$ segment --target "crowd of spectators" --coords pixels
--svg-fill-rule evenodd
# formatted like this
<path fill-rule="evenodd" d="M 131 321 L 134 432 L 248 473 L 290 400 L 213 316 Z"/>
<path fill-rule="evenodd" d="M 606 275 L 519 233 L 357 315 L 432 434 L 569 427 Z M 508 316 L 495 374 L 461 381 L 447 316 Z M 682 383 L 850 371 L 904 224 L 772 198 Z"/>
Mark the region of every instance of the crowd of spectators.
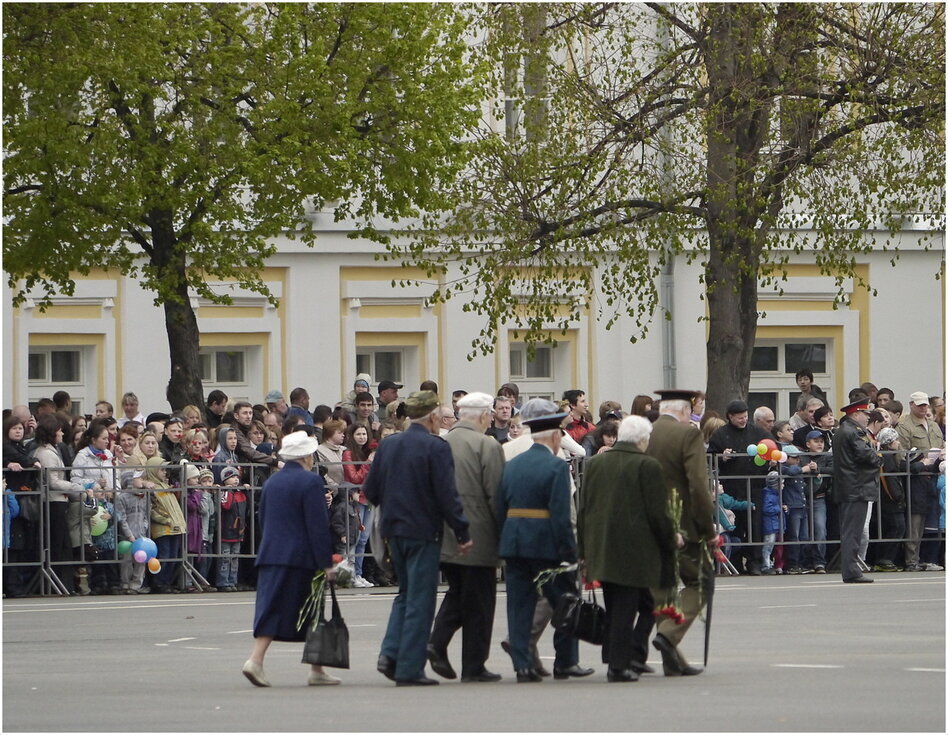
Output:
<path fill-rule="evenodd" d="M 317 438 L 316 466 L 326 482 L 335 551 L 352 562 L 354 586 L 391 585 L 393 580 L 373 562 L 370 541 L 372 510 L 361 489 L 381 440 L 408 427 L 399 384 L 382 380 L 373 396 L 370 375 L 360 373 L 340 402 L 311 406 L 308 390 L 270 391 L 260 404 L 231 399 L 220 390 L 211 391 L 204 405 L 144 415 L 133 392 L 122 395 L 119 416 L 108 401 L 99 401 L 92 416 L 70 415 L 71 399 L 63 390 L 35 405 L 3 410 L 3 503 L 4 595 L 28 595 L 44 547 L 64 590 L 70 594 L 141 594 L 151 592 L 225 592 L 255 588 L 256 510 L 263 480 L 283 466 L 277 455 L 282 437 L 301 430 Z M 691 420 L 702 429 L 717 491 L 716 519 L 732 568 L 743 574 L 822 573 L 830 566 L 838 527 L 832 500 L 833 440 L 837 418 L 809 370 L 797 374 L 801 393 L 793 416 L 778 418 L 770 407 L 731 401 L 723 416 L 705 409 L 702 395 L 693 402 Z M 873 503 L 859 554 L 876 571 L 941 571 L 944 565 L 944 397 L 917 391 L 902 404 L 891 389 L 865 383 L 847 396 L 871 404 L 867 437 L 884 456 L 880 503 Z M 562 395 L 564 458 L 572 460 L 609 451 L 616 441 L 618 423 L 627 414 L 618 400 L 602 400 L 594 416 L 584 390 L 572 389 Z M 502 444 L 522 442 L 519 386 L 506 382 L 496 393 L 492 422 L 485 433 Z M 119 547 L 146 535 L 157 543 L 160 569 L 154 574 Z M 455 390 L 441 408 L 440 432 L 445 435 L 456 422 L 457 402 L 467 391 Z M 769 438 L 785 455 L 784 461 L 756 461 L 749 450 Z M 632 400 L 628 412 L 657 420 L 657 400 L 642 393 Z M 438 385 L 426 380 L 420 389 L 438 391 Z M 581 459 L 573 474 L 581 488 Z"/>

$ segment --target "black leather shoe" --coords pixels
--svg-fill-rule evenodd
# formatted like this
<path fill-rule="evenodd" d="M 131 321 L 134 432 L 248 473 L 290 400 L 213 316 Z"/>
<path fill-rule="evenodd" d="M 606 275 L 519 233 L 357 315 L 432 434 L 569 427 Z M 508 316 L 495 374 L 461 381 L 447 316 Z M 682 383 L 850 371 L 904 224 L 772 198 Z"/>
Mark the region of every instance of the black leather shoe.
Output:
<path fill-rule="evenodd" d="M 468 676 L 461 676 L 461 682 L 465 683 L 482 682 L 496 682 L 502 679 L 501 675 L 490 671 L 484 668 L 482 671 L 476 674 Z"/>
<path fill-rule="evenodd" d="M 607 671 L 607 682 L 634 682 L 638 680 L 639 676 L 632 668 L 622 669 L 622 670 L 610 668 Z"/>
<path fill-rule="evenodd" d="M 419 678 L 408 680 L 396 680 L 396 686 L 400 687 L 405 686 L 422 686 L 439 685 L 438 681 L 423 676 Z"/>
<path fill-rule="evenodd" d="M 843 582 L 848 583 L 870 583 L 874 582 L 874 579 L 863 576 L 853 579 L 843 580 Z"/>
<path fill-rule="evenodd" d="M 682 663 L 680 670 L 680 676 L 692 676 L 701 674 L 704 668 L 691 666 L 690 664 Z"/>
<path fill-rule="evenodd" d="M 683 675 L 683 667 L 676 648 L 671 642 L 660 633 L 653 638 L 653 646 L 660 651 L 663 661 L 663 670 L 665 676 L 679 676 Z"/>
<path fill-rule="evenodd" d="M 594 673 L 594 669 L 590 668 L 584 668 L 577 664 L 565 669 L 559 669 L 554 666 L 553 675 L 554 679 L 560 680 L 567 679 L 571 677 L 577 678 L 589 676 Z"/>
<path fill-rule="evenodd" d="M 646 663 L 641 663 L 636 661 L 632 661 L 630 665 L 631 669 L 638 674 L 655 674 L 655 669 Z"/>
<path fill-rule="evenodd" d="M 551 673 L 547 670 L 541 665 L 535 665 L 534 669 L 540 676 L 545 678 L 551 676 Z"/>
<path fill-rule="evenodd" d="M 394 681 L 395 679 L 396 661 L 385 655 L 380 655 L 377 664 L 377 671 L 385 676 L 389 679 Z"/>
<path fill-rule="evenodd" d="M 518 683 L 537 682 L 542 681 L 542 677 L 533 669 L 520 669 L 516 671 L 516 678 Z"/>
<path fill-rule="evenodd" d="M 440 651 L 431 645 L 427 645 L 427 658 L 433 671 L 444 678 L 449 679 L 456 679 L 457 675 L 447 658 L 446 652 Z"/>

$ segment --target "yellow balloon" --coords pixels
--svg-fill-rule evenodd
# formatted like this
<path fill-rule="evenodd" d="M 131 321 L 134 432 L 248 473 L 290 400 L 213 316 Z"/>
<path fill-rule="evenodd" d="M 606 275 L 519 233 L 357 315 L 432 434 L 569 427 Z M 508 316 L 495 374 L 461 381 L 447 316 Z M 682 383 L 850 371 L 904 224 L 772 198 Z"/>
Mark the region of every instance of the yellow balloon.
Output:
<path fill-rule="evenodd" d="M 160 561 L 156 558 L 151 558 L 147 563 L 148 569 L 153 573 L 157 573 L 161 570 L 161 565 Z"/>
<path fill-rule="evenodd" d="M 766 455 L 769 450 L 766 444 L 760 442 L 757 446 L 757 451 L 760 456 Z"/>

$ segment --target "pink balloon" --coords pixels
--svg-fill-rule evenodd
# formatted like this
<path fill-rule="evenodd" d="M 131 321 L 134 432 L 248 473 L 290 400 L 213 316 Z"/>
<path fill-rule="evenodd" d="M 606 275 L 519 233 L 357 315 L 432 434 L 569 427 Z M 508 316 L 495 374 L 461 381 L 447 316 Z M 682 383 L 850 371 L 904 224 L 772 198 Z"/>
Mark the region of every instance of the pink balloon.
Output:
<path fill-rule="evenodd" d="M 145 563 L 147 560 L 147 554 L 144 550 L 140 549 L 134 553 L 133 557 L 136 562 L 141 563 Z"/>

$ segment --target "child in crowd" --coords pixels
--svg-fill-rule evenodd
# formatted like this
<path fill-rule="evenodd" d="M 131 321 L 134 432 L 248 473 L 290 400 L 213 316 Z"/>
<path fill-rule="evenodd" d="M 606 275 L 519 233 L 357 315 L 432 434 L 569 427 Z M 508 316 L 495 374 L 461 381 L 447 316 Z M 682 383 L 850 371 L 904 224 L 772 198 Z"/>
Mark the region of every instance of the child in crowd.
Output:
<path fill-rule="evenodd" d="M 116 526 L 114 505 L 111 499 L 112 493 L 97 492 L 95 496 L 97 504 L 97 513 L 89 519 L 91 532 L 98 524 L 105 523 L 105 529 L 99 533 L 92 535 L 92 543 L 95 547 L 98 560 L 95 564 L 90 564 L 90 586 L 93 594 L 122 594 L 118 564 L 115 559 L 116 553 Z"/>
<path fill-rule="evenodd" d="M 772 429 L 772 433 L 778 442 L 782 447 L 792 443 L 793 439 L 793 431 L 790 425 L 789 421 L 782 420 L 775 423 Z"/>
<path fill-rule="evenodd" d="M 203 550 L 204 502 L 205 493 L 200 488 L 199 481 L 200 471 L 198 467 L 189 461 L 182 460 L 181 464 L 183 468 L 183 482 L 187 490 L 186 503 L 187 517 L 187 552 L 189 556 L 189 562 L 193 567 L 198 564 Z M 186 592 L 200 592 L 201 588 L 192 584 L 187 587 Z"/>
<path fill-rule="evenodd" d="M 355 543 L 362 529 L 359 499 L 360 488 L 356 487 L 349 487 L 347 502 L 336 502 L 333 512 L 331 525 L 333 530 L 335 552 L 341 554 L 354 564 Z"/>
<path fill-rule="evenodd" d="M 222 471 L 225 465 L 238 465 L 239 461 L 236 453 L 237 441 L 237 436 L 233 429 L 229 426 L 222 425 L 218 430 L 217 436 L 219 447 L 218 451 L 213 458 L 213 469 L 215 482 L 219 485 L 222 484 Z"/>
<path fill-rule="evenodd" d="M 780 474 L 776 471 L 772 471 L 767 474 L 763 495 L 762 522 L 762 533 L 763 541 L 761 573 L 769 575 L 781 573 L 772 564 L 771 558 L 778 535 L 782 529 L 783 513 L 787 511 L 787 506 L 782 506 L 780 500 Z"/>
<path fill-rule="evenodd" d="M 221 472 L 222 484 L 220 501 L 221 513 L 219 528 L 221 555 L 219 560 L 217 581 L 219 592 L 235 592 L 238 578 L 240 548 L 245 535 L 248 502 L 245 490 L 249 485 L 240 486 L 240 473 L 237 467 L 224 467 Z"/>
<path fill-rule="evenodd" d="M 809 559 L 809 554 L 805 547 L 794 542 L 809 541 L 809 526 L 806 484 L 802 476 L 804 469 L 800 464 L 800 451 L 795 445 L 787 444 L 781 449 L 788 454 L 788 458 L 779 471 L 784 478 L 783 489 L 783 504 L 788 512 L 788 520 L 785 532 L 785 541 L 790 542 L 786 547 L 787 562 L 790 574 L 809 573 L 813 571 L 812 565 L 803 566 L 803 558 Z M 811 460 L 806 467 L 808 472 L 815 475 L 817 471 L 816 463 Z"/>
<path fill-rule="evenodd" d="M 812 502 L 813 538 L 817 543 L 809 547 L 811 552 L 810 558 L 813 564 L 814 573 L 826 574 L 827 506 L 826 504 L 827 489 L 832 479 L 821 475 L 832 475 L 832 454 L 824 453 L 825 441 L 824 433 L 818 430 L 812 430 L 804 437 L 809 460 L 802 468 L 803 473 L 809 475 Z"/>
<path fill-rule="evenodd" d="M 151 483 L 157 491 L 152 498 L 150 509 L 151 531 L 150 537 L 156 542 L 161 566 L 161 570 L 150 579 L 155 592 L 168 593 L 177 591 L 176 582 L 178 567 L 178 559 L 181 555 L 181 538 L 187 526 L 187 522 L 181 509 L 178 493 L 171 491 L 167 479 L 167 468 L 162 457 L 156 456 L 148 459 L 146 463 L 145 481 Z"/>
<path fill-rule="evenodd" d="M 745 512 L 749 509 L 755 509 L 754 504 L 749 501 L 741 501 L 726 493 L 721 483 L 717 483 L 717 495 L 718 519 L 719 532 L 724 541 L 723 551 L 726 557 L 730 560 L 732 545 L 739 544 L 740 540 L 739 536 L 733 533 L 736 527 L 735 520 L 735 512 Z"/>
<path fill-rule="evenodd" d="M 115 503 L 119 537 L 132 543 L 139 537 L 147 537 L 149 533 L 148 496 L 139 489 L 129 488 L 129 490 L 118 493 Z M 130 553 L 120 557 L 120 576 L 121 586 L 125 594 L 149 593 L 150 589 L 143 586 L 146 564 L 135 562 Z"/>
<path fill-rule="evenodd" d="M 198 573 L 208 582 L 201 587 L 206 592 L 216 592 L 216 588 L 212 586 L 210 577 L 213 568 L 211 555 L 214 551 L 213 542 L 216 533 L 217 517 L 215 482 L 214 474 L 210 468 L 205 467 L 200 470 L 198 477 L 198 482 L 203 491 L 202 506 L 200 511 L 202 522 L 202 549 L 197 568 Z"/>

